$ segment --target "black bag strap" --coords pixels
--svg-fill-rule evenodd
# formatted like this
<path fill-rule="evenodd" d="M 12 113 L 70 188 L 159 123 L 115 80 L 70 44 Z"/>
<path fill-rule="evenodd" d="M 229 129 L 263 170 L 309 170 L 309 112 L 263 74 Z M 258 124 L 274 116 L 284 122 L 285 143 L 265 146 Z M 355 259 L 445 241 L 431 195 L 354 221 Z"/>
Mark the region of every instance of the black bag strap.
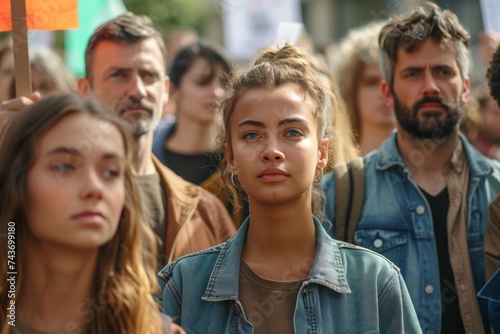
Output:
<path fill-rule="evenodd" d="M 365 192 L 365 181 L 364 164 L 362 156 L 347 163 L 338 163 L 333 168 L 336 181 L 335 202 L 335 238 L 352 243 L 354 242 L 354 235 L 363 207 Z"/>

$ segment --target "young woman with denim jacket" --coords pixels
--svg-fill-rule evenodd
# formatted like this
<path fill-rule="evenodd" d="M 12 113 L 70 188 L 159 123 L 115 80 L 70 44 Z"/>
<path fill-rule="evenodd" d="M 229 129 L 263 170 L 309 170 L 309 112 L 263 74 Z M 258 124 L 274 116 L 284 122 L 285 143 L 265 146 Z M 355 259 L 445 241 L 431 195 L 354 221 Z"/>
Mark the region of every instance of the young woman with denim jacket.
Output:
<path fill-rule="evenodd" d="M 158 275 L 163 291 L 164 311 L 168 314 L 189 333 L 420 333 L 418 321 L 406 288 L 398 269 L 383 257 L 365 249 L 336 241 L 329 237 L 313 214 L 321 215 L 320 203 L 321 193 L 318 182 L 327 163 L 331 119 L 335 111 L 335 98 L 321 82 L 313 68 L 309 56 L 299 48 L 288 45 L 279 49 L 265 48 L 249 70 L 234 76 L 220 107 L 222 128 L 221 137 L 225 150 L 225 163 L 222 167 L 225 179 L 236 198 L 243 194 L 248 198 L 250 215 L 233 238 L 221 245 L 185 256 L 166 266 Z"/>
<path fill-rule="evenodd" d="M 0 144 L 0 154 L 5 163 L 0 164 L 0 218 L 1 238 L 0 276 L 3 282 L 0 286 L 0 333 L 155 333 L 169 332 L 171 328 L 162 317 L 152 296 L 156 289 L 155 277 L 156 253 L 153 231 L 142 220 L 138 191 L 133 180 L 131 164 L 133 146 L 127 125 L 97 102 L 82 100 L 76 95 L 66 93 L 43 98 L 23 111 L 12 115 Z"/>

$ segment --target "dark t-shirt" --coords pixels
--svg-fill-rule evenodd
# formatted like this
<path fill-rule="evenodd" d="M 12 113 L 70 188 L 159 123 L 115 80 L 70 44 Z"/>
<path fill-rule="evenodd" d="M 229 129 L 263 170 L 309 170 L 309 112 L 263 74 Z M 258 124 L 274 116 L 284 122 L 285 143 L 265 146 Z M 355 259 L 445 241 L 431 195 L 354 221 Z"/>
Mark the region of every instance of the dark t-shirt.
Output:
<path fill-rule="evenodd" d="M 141 207 L 143 211 L 144 218 L 149 225 L 158 237 L 158 242 L 159 268 L 163 268 L 166 263 L 166 252 L 165 248 L 166 236 L 166 224 L 167 210 L 164 189 L 159 174 L 156 173 L 151 175 L 136 175 L 135 179 L 140 191 L 141 203 Z"/>
<path fill-rule="evenodd" d="M 194 184 L 199 185 L 209 177 L 217 170 L 220 159 L 218 154 L 212 153 L 195 154 L 191 155 L 178 153 L 165 149 L 166 165 L 173 171 L 184 179 Z"/>
<path fill-rule="evenodd" d="M 436 243 L 439 267 L 441 291 L 442 313 L 442 318 L 441 333 L 446 334 L 456 334 L 465 333 L 465 331 L 459 307 L 459 302 L 453 272 L 450 261 L 448 242 L 447 217 L 449 206 L 449 198 L 448 189 L 446 188 L 436 196 L 432 196 L 421 189 L 427 200 L 431 209 Z"/>

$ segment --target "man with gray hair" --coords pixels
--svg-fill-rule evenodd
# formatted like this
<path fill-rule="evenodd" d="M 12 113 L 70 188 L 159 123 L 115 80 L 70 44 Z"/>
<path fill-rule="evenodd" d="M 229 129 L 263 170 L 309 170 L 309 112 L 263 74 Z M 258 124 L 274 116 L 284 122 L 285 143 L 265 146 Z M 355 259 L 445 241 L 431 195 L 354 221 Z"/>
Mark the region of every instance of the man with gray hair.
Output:
<path fill-rule="evenodd" d="M 169 80 L 166 74 L 166 48 L 161 35 L 154 27 L 150 17 L 126 13 L 100 26 L 90 38 L 85 55 L 86 77 L 78 80 L 78 89 L 81 96 L 96 98 L 108 106 L 131 125 L 131 130 L 136 142 L 133 170 L 141 192 L 141 201 L 146 218 L 161 240 L 160 255 L 160 266 L 190 252 L 201 250 L 226 241 L 236 230 L 227 210 L 218 198 L 202 188 L 184 180 L 165 166 L 152 154 L 153 132 L 161 117 L 164 106 L 168 99 Z"/>
<path fill-rule="evenodd" d="M 485 282 L 483 251 L 483 242 L 487 220 L 489 204 L 500 190 L 500 164 L 479 154 L 459 132 L 458 125 L 470 92 L 470 82 L 467 75 L 469 54 L 468 47 L 470 36 L 454 14 L 431 3 L 423 3 L 407 15 L 395 16 L 383 27 L 379 37 L 382 54 L 382 68 L 385 79 L 380 86 L 386 103 L 394 109 L 397 120 L 397 130 L 378 150 L 364 158 L 366 189 L 362 212 L 354 234 L 354 243 L 383 254 L 400 267 L 416 310 L 424 333 L 489 333 L 489 328 L 485 303 L 478 301 L 476 294 Z M 335 178 L 330 174 L 322 180 L 327 199 L 327 216 L 332 222 L 335 215 Z"/>

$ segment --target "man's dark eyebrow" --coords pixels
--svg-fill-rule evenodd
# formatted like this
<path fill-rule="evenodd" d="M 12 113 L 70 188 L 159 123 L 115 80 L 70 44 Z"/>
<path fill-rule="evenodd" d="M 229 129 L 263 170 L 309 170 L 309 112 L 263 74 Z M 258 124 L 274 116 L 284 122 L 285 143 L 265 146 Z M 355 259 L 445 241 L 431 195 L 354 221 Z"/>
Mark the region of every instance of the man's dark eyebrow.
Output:
<path fill-rule="evenodd" d="M 417 66 L 410 66 L 405 68 L 404 67 L 403 72 L 408 71 L 419 71 L 423 69 L 423 67 Z"/>

